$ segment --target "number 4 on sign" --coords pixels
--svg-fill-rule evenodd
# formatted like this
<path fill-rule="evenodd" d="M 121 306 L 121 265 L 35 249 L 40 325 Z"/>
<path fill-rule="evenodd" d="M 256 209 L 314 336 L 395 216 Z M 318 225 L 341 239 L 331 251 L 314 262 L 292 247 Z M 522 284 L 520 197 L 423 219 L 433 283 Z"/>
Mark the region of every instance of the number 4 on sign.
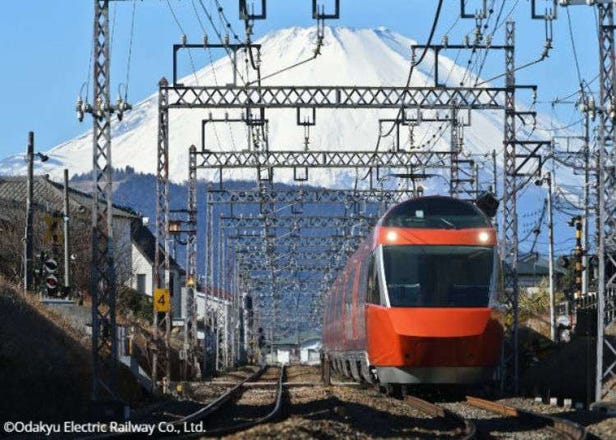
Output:
<path fill-rule="evenodd" d="M 170 298 L 169 289 L 165 288 L 160 288 L 155 290 L 154 295 L 154 307 L 155 311 L 160 312 L 170 312 Z"/>

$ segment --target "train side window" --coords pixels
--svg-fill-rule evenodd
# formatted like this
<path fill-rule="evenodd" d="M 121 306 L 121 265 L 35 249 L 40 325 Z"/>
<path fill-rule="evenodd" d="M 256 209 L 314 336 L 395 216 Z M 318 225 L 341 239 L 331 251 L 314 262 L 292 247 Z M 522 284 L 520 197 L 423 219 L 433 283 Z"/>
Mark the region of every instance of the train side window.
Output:
<path fill-rule="evenodd" d="M 368 267 L 367 293 L 367 303 L 378 304 L 380 303 L 379 283 L 377 272 L 375 266 L 375 259 L 374 255 L 371 255 Z"/>

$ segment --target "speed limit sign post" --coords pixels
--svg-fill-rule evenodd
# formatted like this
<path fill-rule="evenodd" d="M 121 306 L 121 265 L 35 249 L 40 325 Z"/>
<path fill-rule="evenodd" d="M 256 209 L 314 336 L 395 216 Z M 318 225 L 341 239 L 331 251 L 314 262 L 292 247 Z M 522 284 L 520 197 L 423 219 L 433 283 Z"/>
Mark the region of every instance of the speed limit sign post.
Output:
<path fill-rule="evenodd" d="M 169 289 L 165 288 L 156 288 L 154 294 L 154 308 L 156 312 L 170 312 L 170 296 Z"/>

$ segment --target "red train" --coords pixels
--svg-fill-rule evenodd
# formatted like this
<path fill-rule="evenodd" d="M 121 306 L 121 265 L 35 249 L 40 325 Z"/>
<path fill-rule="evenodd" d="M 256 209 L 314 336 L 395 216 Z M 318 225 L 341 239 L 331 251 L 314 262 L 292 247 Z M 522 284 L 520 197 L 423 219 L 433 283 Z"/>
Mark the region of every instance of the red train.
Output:
<path fill-rule="evenodd" d="M 470 384 L 489 380 L 499 362 L 504 329 L 495 310 L 498 260 L 496 245 L 496 232 L 486 215 L 473 204 L 450 197 L 431 196 L 412 199 L 392 207 L 379 221 L 372 232 L 351 257 L 326 296 L 323 325 L 323 346 L 326 359 L 331 367 L 356 380 L 392 387 L 401 384 L 439 383 Z"/>

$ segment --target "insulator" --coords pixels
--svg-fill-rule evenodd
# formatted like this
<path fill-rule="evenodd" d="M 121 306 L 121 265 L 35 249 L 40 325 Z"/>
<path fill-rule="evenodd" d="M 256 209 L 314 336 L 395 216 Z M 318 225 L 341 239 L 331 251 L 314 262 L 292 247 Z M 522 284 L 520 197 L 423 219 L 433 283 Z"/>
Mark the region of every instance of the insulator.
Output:
<path fill-rule="evenodd" d="M 187 44 L 187 38 L 186 34 L 183 34 L 181 37 L 181 41 L 183 46 L 186 46 Z"/>
<path fill-rule="evenodd" d="M 470 39 L 468 35 L 465 35 L 464 38 L 464 45 L 467 47 L 471 46 L 470 45 Z"/>
<path fill-rule="evenodd" d="M 205 34 L 203 36 L 203 45 L 206 46 L 208 45 L 208 36 L 209 35 Z"/>
<path fill-rule="evenodd" d="M 492 42 L 492 35 L 488 34 L 486 37 L 486 45 L 487 47 L 491 46 Z"/>
<path fill-rule="evenodd" d="M 123 106 L 123 100 L 121 96 L 118 96 L 116 104 L 117 114 L 118 120 L 122 122 L 124 109 Z"/>
<path fill-rule="evenodd" d="M 609 116 L 611 120 L 616 120 L 616 104 L 613 99 L 608 105 L 607 108 L 608 116 Z"/>
<path fill-rule="evenodd" d="M 226 33 L 223 40 L 223 44 L 226 46 L 230 45 L 229 44 L 229 35 L 230 34 Z"/>
<path fill-rule="evenodd" d="M 98 117 L 102 117 L 102 115 L 104 111 L 104 106 L 103 102 L 101 98 L 97 98 L 96 103 L 96 112 Z"/>
<path fill-rule="evenodd" d="M 594 97 L 592 94 L 588 100 L 588 107 L 590 116 L 593 121 L 595 120 L 596 114 L 596 109 Z"/>
<path fill-rule="evenodd" d="M 442 40 L 442 45 L 446 48 L 448 45 L 448 37 L 447 35 L 443 35 Z"/>
<path fill-rule="evenodd" d="M 81 122 L 83 121 L 84 114 L 83 107 L 83 101 L 80 95 L 78 97 L 76 105 L 76 109 L 78 121 Z"/>
<path fill-rule="evenodd" d="M 479 43 L 482 40 L 483 36 L 481 32 L 481 28 L 480 27 L 476 27 L 474 32 L 474 36 L 475 44 Z"/>

